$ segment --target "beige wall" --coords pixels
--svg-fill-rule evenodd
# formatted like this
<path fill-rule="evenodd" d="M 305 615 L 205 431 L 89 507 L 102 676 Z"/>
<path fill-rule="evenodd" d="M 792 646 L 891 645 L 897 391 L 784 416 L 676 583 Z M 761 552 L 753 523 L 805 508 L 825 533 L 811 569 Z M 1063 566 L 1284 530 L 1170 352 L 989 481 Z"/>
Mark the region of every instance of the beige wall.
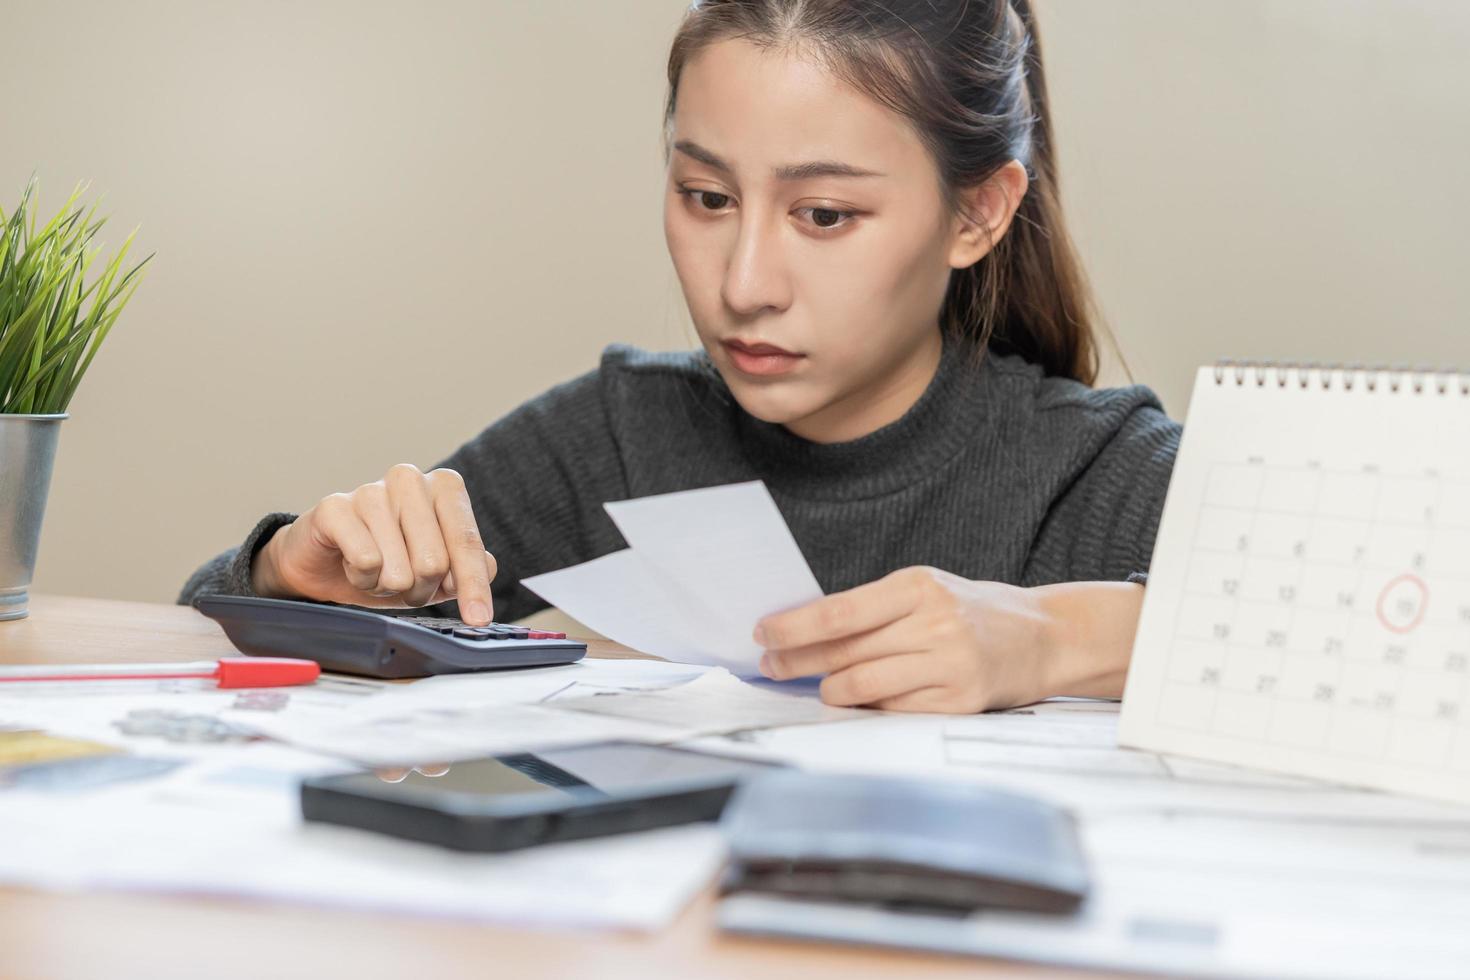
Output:
<path fill-rule="evenodd" d="M 116 233 L 141 223 L 141 246 L 159 252 L 151 274 L 81 388 L 63 432 L 36 580 L 38 590 L 167 601 L 201 559 L 236 542 L 263 511 L 304 508 L 328 491 L 351 488 L 401 459 L 428 465 L 515 403 L 593 364 L 602 345 L 617 339 L 657 348 L 685 346 L 692 338 L 661 236 L 658 131 L 666 47 L 685 0 L 224 3 L 0 0 L 6 54 L 0 68 L 0 196 L 11 206 L 32 168 L 41 172 L 48 208 L 81 176 L 106 193 Z M 1470 294 L 1460 237 L 1470 193 L 1460 175 L 1470 154 L 1470 7 L 1458 0 L 1043 0 L 1042 10 L 1068 205 L 1103 304 L 1135 372 L 1182 415 L 1194 364 L 1225 355 L 1470 363 L 1463 338 Z"/>

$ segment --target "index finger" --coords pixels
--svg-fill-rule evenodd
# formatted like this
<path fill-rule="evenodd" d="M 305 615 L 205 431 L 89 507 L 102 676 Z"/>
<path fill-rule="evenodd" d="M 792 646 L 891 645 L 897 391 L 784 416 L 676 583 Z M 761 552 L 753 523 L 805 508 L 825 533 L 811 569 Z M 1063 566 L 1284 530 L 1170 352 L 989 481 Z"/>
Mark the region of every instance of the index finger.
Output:
<path fill-rule="evenodd" d="M 490 584 L 493 574 L 494 559 L 486 552 L 472 508 L 461 477 L 452 470 L 435 470 L 430 474 L 434 487 L 434 507 L 448 551 L 450 567 L 461 616 L 467 623 L 488 624 L 493 619 L 493 602 Z"/>
<path fill-rule="evenodd" d="M 754 640 L 766 649 L 778 650 L 810 645 L 876 629 L 903 617 L 918 607 L 922 597 L 922 585 L 917 575 L 904 574 L 909 570 L 901 570 L 869 583 L 813 601 L 805 605 L 763 618 L 757 625 Z"/>

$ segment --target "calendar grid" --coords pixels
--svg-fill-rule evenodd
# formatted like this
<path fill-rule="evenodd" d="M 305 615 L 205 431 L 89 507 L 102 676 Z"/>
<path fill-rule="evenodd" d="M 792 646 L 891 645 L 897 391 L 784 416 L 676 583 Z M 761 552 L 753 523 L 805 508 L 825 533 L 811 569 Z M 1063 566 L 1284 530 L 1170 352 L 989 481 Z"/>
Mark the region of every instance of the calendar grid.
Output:
<path fill-rule="evenodd" d="M 1441 772 L 1447 763 L 1470 773 L 1470 711 L 1465 710 L 1470 652 L 1470 558 L 1454 549 L 1470 540 L 1470 483 L 1444 480 L 1437 472 L 1387 473 L 1376 467 L 1348 468 L 1276 463 L 1255 457 L 1212 463 L 1185 567 L 1185 579 L 1170 629 L 1175 648 L 1164 682 L 1169 692 L 1154 705 L 1154 722 L 1161 727 L 1223 735 L 1263 745 L 1289 744 L 1342 757 L 1367 758 Z"/>

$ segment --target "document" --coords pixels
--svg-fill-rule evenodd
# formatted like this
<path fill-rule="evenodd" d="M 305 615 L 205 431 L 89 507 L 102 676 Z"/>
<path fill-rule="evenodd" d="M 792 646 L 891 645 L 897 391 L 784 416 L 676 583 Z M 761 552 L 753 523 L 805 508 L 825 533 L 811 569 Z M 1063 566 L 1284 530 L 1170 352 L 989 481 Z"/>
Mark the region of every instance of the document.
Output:
<path fill-rule="evenodd" d="M 250 735 L 239 723 L 265 717 L 309 717 L 321 719 L 350 715 L 393 690 L 395 685 L 371 679 L 325 675 L 312 684 L 275 689 L 159 690 L 147 684 L 100 685 L 95 689 L 79 682 L 43 690 L 0 692 L 0 727 L 34 729 L 68 737 L 90 739 L 142 754 L 155 755 L 165 751 L 170 757 L 188 759 L 214 756 L 221 742 L 242 741 Z M 140 722 L 172 718 L 176 724 L 157 724 L 152 729 Z"/>
<path fill-rule="evenodd" d="M 510 703 L 535 704 L 563 698 L 612 693 L 654 690 L 687 684 L 716 669 L 705 666 L 641 659 L 586 658 L 575 663 L 539 668 L 459 674 L 436 675 L 405 684 L 392 685 L 386 693 L 355 713 L 359 718 L 377 714 L 397 714 L 409 710 L 447 707 L 458 708 Z"/>
<path fill-rule="evenodd" d="M 766 615 L 813 601 L 824 594 L 763 482 L 755 481 L 607 503 L 605 508 L 631 547 L 586 563 L 522 580 L 526 587 L 591 628 L 628 647 L 669 660 L 723 666 L 739 676 L 757 676 L 761 648 L 751 639 L 756 622 Z"/>
<path fill-rule="evenodd" d="M 829 706 L 810 695 L 783 692 L 747 683 L 720 669 L 678 687 L 646 691 L 613 692 L 554 699 L 552 708 L 648 722 L 703 732 L 729 732 L 870 718 L 873 711 Z"/>
<path fill-rule="evenodd" d="M 359 711 L 326 715 L 301 713 L 273 715 L 228 711 L 226 719 L 292 745 L 374 766 L 399 766 L 460 761 L 497 754 L 545 749 L 594 741 L 619 740 L 664 744 L 710 734 L 865 717 L 870 712 L 830 707 L 810 696 L 783 693 L 751 685 L 718 668 L 695 668 L 697 678 L 669 687 L 669 678 L 692 670 L 685 665 L 609 660 L 583 671 L 548 667 L 543 673 L 566 672 L 538 678 L 512 679 L 508 687 L 520 697 L 503 692 L 496 696 L 492 684 L 460 694 L 465 686 L 444 681 L 415 695 L 411 686 L 403 696 L 386 695 Z M 629 665 L 620 684 L 618 665 Z"/>
<path fill-rule="evenodd" d="M 246 897 L 517 924 L 652 929 L 663 926 L 717 873 L 725 851 L 717 828 L 701 825 L 549 846 L 499 855 L 463 854 L 358 830 L 301 822 L 298 792 L 301 778 L 377 766 L 448 762 L 534 741 L 553 743 L 623 737 L 661 741 L 709 729 L 548 707 L 560 699 L 605 701 L 697 680 L 713 669 L 659 661 L 591 660 L 534 670 L 432 678 L 406 685 L 332 677 L 304 687 L 261 691 L 105 691 L 27 692 L 0 696 L 0 727 L 55 732 L 58 738 L 85 738 L 119 750 L 101 759 L 157 765 L 152 770 L 108 783 L 80 779 L 0 785 L 0 837 L 27 845 L 0 849 L 0 882 L 44 888 L 133 890 Z M 185 722 L 169 735 L 129 733 L 127 721 L 163 715 Z M 251 735 L 275 733 L 296 744 L 251 739 Z M 801 702 L 790 709 L 807 716 L 812 706 Z"/>
<path fill-rule="evenodd" d="M 0 848 L 0 882 L 40 888 L 137 891 L 253 898 L 383 912 L 524 925 L 649 930 L 662 927 L 717 874 L 725 849 L 717 827 L 705 824 L 550 845 L 501 854 L 469 854 L 350 828 L 301 821 L 297 792 L 300 776 L 331 771 L 338 763 L 277 745 L 215 746 L 213 759 L 199 760 L 173 776 L 75 796 L 10 790 L 0 795 L 0 837 L 26 845 Z"/>
<path fill-rule="evenodd" d="M 671 726 L 633 719 L 563 711 L 541 704 L 500 703 L 470 706 L 417 708 L 399 713 L 374 712 L 365 716 L 322 719 L 297 716 L 251 718 L 248 723 L 256 732 L 302 748 L 348 759 L 366 766 L 393 767 L 454 762 L 494 755 L 566 746 L 586 742 L 621 740 L 660 744 L 699 734 L 701 729 Z"/>
<path fill-rule="evenodd" d="M 737 931 L 891 945 L 1113 969 L 1219 977 L 1463 977 L 1470 945 L 1463 923 L 1470 912 L 1470 808 L 1332 783 L 1118 746 L 1118 704 L 1070 699 L 967 717 L 892 714 L 835 725 L 804 726 L 698 739 L 683 744 L 832 771 L 892 773 L 971 781 L 1036 796 L 1069 808 L 1077 818 L 1096 888 L 1077 917 L 992 912 L 956 919 L 738 895 L 721 905 L 720 922 Z"/>

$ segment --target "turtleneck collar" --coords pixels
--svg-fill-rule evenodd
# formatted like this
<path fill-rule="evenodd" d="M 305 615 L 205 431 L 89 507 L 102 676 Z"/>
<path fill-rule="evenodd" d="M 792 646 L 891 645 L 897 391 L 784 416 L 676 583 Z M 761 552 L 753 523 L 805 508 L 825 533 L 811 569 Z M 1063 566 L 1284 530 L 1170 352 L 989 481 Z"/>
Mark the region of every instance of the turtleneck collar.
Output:
<path fill-rule="evenodd" d="M 974 444 L 988 416 L 979 390 L 986 364 L 975 367 L 972 347 L 945 334 L 937 371 L 919 398 L 900 418 L 864 436 L 844 442 L 820 443 L 800 437 L 779 424 L 761 421 L 743 410 L 731 396 L 736 426 L 744 453 L 771 489 L 802 498 L 851 500 L 884 495 L 921 480 L 956 457 L 962 446 Z"/>

